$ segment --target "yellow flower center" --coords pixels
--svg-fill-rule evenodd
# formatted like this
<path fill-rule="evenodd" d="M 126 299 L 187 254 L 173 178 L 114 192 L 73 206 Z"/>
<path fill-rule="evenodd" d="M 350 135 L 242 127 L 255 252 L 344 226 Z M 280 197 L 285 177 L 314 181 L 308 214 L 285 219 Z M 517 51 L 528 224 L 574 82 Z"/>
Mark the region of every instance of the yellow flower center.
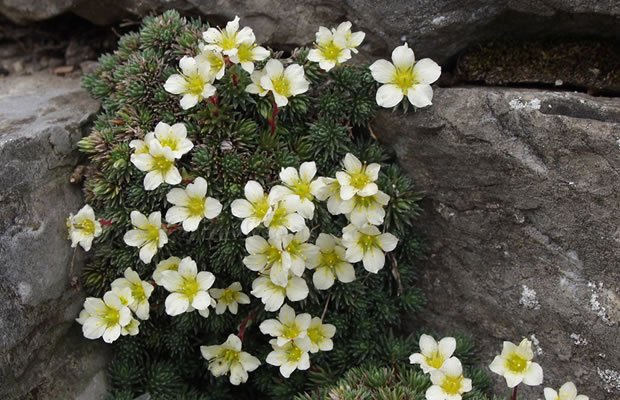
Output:
<path fill-rule="evenodd" d="M 239 352 L 231 349 L 227 349 L 218 357 L 221 358 L 225 361 L 230 364 L 232 364 L 239 361 Z"/>
<path fill-rule="evenodd" d="M 290 81 L 284 75 L 284 73 L 280 74 L 277 78 L 272 79 L 272 83 L 274 90 L 276 93 L 286 97 L 290 97 L 291 96 L 290 85 Z"/>
<path fill-rule="evenodd" d="M 277 248 L 277 247 L 270 245 L 266 252 L 267 257 L 268 261 L 268 264 L 271 264 L 275 262 L 281 262 L 282 258 L 282 251 Z"/>
<path fill-rule="evenodd" d="M 260 219 L 264 218 L 265 215 L 269 209 L 269 204 L 267 196 L 264 196 L 263 199 L 255 203 L 252 203 L 253 209 L 253 213 L 255 217 Z"/>
<path fill-rule="evenodd" d="M 351 173 L 349 174 L 350 178 L 350 185 L 359 190 L 363 189 L 367 184 L 372 182 L 366 172 L 366 166 L 364 166 L 359 172 Z"/>
<path fill-rule="evenodd" d="M 209 63 L 211 71 L 214 73 L 218 72 L 224 65 L 224 61 L 214 53 L 209 53 L 207 56 L 207 62 Z"/>
<path fill-rule="evenodd" d="M 222 31 L 222 38 L 220 44 L 219 42 L 220 48 L 221 46 L 223 50 L 229 50 L 233 49 L 237 46 L 236 35 L 237 37 L 237 32 L 230 34 L 226 31 Z"/>
<path fill-rule="evenodd" d="M 241 62 L 249 62 L 253 61 L 253 48 L 257 45 L 255 44 L 251 45 L 243 43 L 238 48 L 238 52 L 237 54 L 240 61 Z"/>
<path fill-rule="evenodd" d="M 172 134 L 170 134 L 165 137 L 161 139 L 159 139 L 159 141 L 162 147 L 168 147 L 173 151 L 179 150 L 178 149 L 178 148 L 180 140 Z"/>
<path fill-rule="evenodd" d="M 132 295 L 137 302 L 140 303 L 146 300 L 146 295 L 142 284 L 137 283 L 139 284 L 132 284 L 132 289 L 131 287 Z"/>
<path fill-rule="evenodd" d="M 270 227 L 276 227 L 283 226 L 286 221 L 289 214 L 289 210 L 286 207 L 278 206 L 273 215 L 273 217 L 270 224 Z"/>
<path fill-rule="evenodd" d="M 286 251 L 293 256 L 300 256 L 301 254 L 301 248 L 302 242 L 301 242 L 297 240 L 292 240 L 288 246 L 287 245 Z"/>
<path fill-rule="evenodd" d="M 524 373 L 526 369 L 528 364 L 528 360 L 516 353 L 511 353 L 506 360 L 505 365 L 506 369 L 514 373 L 519 374 Z"/>
<path fill-rule="evenodd" d="M 313 196 L 311 192 L 310 184 L 306 182 L 304 182 L 300 179 L 291 186 L 287 185 L 285 185 L 301 198 L 304 199 L 313 200 Z"/>
<path fill-rule="evenodd" d="M 296 323 L 292 323 L 294 324 L 289 326 L 284 326 L 284 328 L 282 331 L 282 336 L 285 338 L 289 339 L 293 339 L 297 337 L 300 333 L 300 330 Z"/>
<path fill-rule="evenodd" d="M 332 41 L 331 41 L 325 45 L 319 46 L 319 49 L 324 59 L 337 63 L 344 49 L 338 46 Z"/>
<path fill-rule="evenodd" d="M 331 268 L 335 267 L 341 260 L 333 248 L 329 250 L 321 251 L 319 260 L 320 264 Z"/>
<path fill-rule="evenodd" d="M 443 356 L 438 352 L 440 351 L 435 351 L 431 356 L 426 358 L 426 361 L 428 365 L 436 369 L 440 369 L 442 366 L 445 360 Z"/>
<path fill-rule="evenodd" d="M 182 284 L 180 292 L 189 299 L 190 302 L 192 302 L 194 297 L 198 294 L 199 290 L 199 285 L 198 281 L 194 278 L 183 278 L 183 284 Z"/>
<path fill-rule="evenodd" d="M 106 305 L 105 315 L 104 313 L 103 319 L 107 327 L 112 327 L 118 324 L 120 319 L 120 313 L 118 309 L 111 307 Z"/>
<path fill-rule="evenodd" d="M 144 231 L 145 244 L 147 243 L 154 242 L 159 243 L 159 227 L 155 226 L 156 225 L 149 224 Z"/>
<path fill-rule="evenodd" d="M 360 237 L 358 238 L 357 242 L 362 248 L 364 252 L 366 252 L 375 247 L 378 247 L 377 236 L 360 233 Z"/>
<path fill-rule="evenodd" d="M 129 298 L 125 297 L 121 295 L 119 295 L 119 299 L 122 305 L 128 306 L 129 304 Z"/>
<path fill-rule="evenodd" d="M 186 77 L 186 91 L 191 94 L 198 96 L 200 96 L 203 91 L 205 86 L 207 83 L 200 74 L 193 74 Z"/>
<path fill-rule="evenodd" d="M 95 231 L 95 224 L 93 220 L 87 219 L 85 219 L 75 224 L 76 229 L 80 230 L 86 235 L 94 235 Z"/>
<path fill-rule="evenodd" d="M 442 381 L 440 386 L 446 394 L 453 395 L 457 395 L 461 394 L 461 383 L 463 379 L 463 374 L 458 376 L 445 376 Z"/>
<path fill-rule="evenodd" d="M 417 83 L 417 78 L 413 71 L 413 66 L 406 69 L 401 69 L 397 67 L 395 72 L 392 78 L 392 84 L 396 85 L 404 94 L 407 94 L 408 90 Z"/>
<path fill-rule="evenodd" d="M 322 341 L 324 336 L 323 337 L 322 331 L 320 326 L 314 326 L 307 329 L 307 335 L 313 344 L 317 345 Z"/>
<path fill-rule="evenodd" d="M 205 200 L 203 197 L 199 196 L 194 196 L 196 197 L 190 197 L 186 206 L 192 216 L 197 216 L 202 217 L 204 216 L 205 206 Z"/>
<path fill-rule="evenodd" d="M 304 352 L 298 347 L 293 343 L 291 346 L 290 350 L 288 352 L 288 360 L 296 362 L 300 360 Z"/>
<path fill-rule="evenodd" d="M 232 304 L 235 300 L 235 294 L 237 293 L 229 288 L 226 288 L 220 298 L 220 301 L 227 305 L 228 305 Z"/>
<path fill-rule="evenodd" d="M 153 164 L 153 170 L 159 171 L 163 173 L 167 171 L 172 167 L 174 166 L 174 160 L 169 159 L 163 155 L 154 155 L 152 164 Z"/>
<path fill-rule="evenodd" d="M 367 208 L 373 209 L 377 208 L 376 207 L 376 203 L 377 203 L 374 195 L 372 196 L 368 196 L 364 197 L 355 195 L 353 199 L 354 199 L 354 207 L 356 208 L 369 209 Z"/>

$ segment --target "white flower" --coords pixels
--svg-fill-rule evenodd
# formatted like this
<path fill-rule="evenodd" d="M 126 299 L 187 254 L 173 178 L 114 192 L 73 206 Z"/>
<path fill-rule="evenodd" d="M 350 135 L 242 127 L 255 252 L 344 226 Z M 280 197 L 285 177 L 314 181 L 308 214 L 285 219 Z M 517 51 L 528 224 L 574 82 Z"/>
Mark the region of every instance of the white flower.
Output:
<path fill-rule="evenodd" d="M 305 313 L 296 315 L 293 308 L 285 304 L 280 310 L 277 319 L 269 319 L 262 322 L 259 328 L 262 333 L 276 338 L 276 342 L 277 346 L 283 346 L 291 341 L 296 340 L 300 341 L 303 340 L 310 341 L 307 337 L 307 330 L 310 326 L 311 320 L 310 314 Z"/>
<path fill-rule="evenodd" d="M 238 385 L 247 381 L 249 372 L 256 370 L 261 362 L 255 357 L 246 352 L 241 351 L 242 347 L 242 342 L 236 335 L 230 334 L 227 339 L 222 345 L 202 346 L 200 348 L 203 357 L 209 361 L 209 371 L 216 377 L 230 373 L 229 379 L 231 384 Z"/>
<path fill-rule="evenodd" d="M 346 257 L 349 262 L 358 262 L 362 260 L 364 268 L 371 273 L 377 273 L 385 265 L 385 257 L 384 252 L 392 251 L 396 247 L 398 240 L 395 236 L 389 233 L 381 234 L 377 227 L 371 225 L 359 228 L 352 224 L 343 229 L 343 235 L 342 242 L 346 249 Z"/>
<path fill-rule="evenodd" d="M 316 189 L 313 193 L 316 198 L 322 201 L 327 200 L 327 211 L 333 215 L 348 214 L 353 210 L 353 199 L 343 200 L 340 195 L 341 187 L 337 179 L 325 177 L 319 177 L 317 181 Z"/>
<path fill-rule="evenodd" d="M 200 65 L 207 66 L 209 72 L 215 79 L 219 80 L 224 76 L 226 64 L 223 56 L 221 52 L 213 49 L 209 48 L 203 44 L 199 44 L 200 52 L 195 58 L 197 63 Z"/>
<path fill-rule="evenodd" d="M 187 131 L 185 125 L 182 123 L 178 123 L 171 126 L 163 122 L 159 122 L 156 126 L 154 132 L 154 136 L 162 147 L 169 147 L 175 159 L 179 159 L 193 148 L 192 142 L 187 137 Z"/>
<path fill-rule="evenodd" d="M 143 140 L 137 139 L 132 140 L 129 144 L 129 147 L 134 149 L 134 154 L 140 154 L 144 153 L 149 154 L 149 142 L 155 138 L 155 132 L 150 132 L 145 135 Z"/>
<path fill-rule="evenodd" d="M 221 203 L 217 200 L 211 197 L 206 197 L 207 189 L 207 183 L 205 179 L 201 177 L 197 177 L 193 183 L 188 184 L 185 189 L 177 188 L 171 189 L 167 196 L 167 201 L 175 206 L 169 209 L 166 214 L 166 220 L 170 223 L 178 223 L 182 222 L 184 231 L 196 231 L 200 223 L 204 219 L 211 219 L 216 217 L 221 213 L 222 207 Z"/>
<path fill-rule="evenodd" d="M 264 192 L 262 186 L 256 181 L 251 180 L 246 183 L 244 190 L 246 199 L 237 199 L 232 202 L 231 207 L 231 211 L 233 215 L 239 218 L 243 218 L 241 226 L 242 233 L 246 235 L 263 222 L 270 207 L 268 197 Z"/>
<path fill-rule="evenodd" d="M 66 224 L 69 232 L 69 236 L 72 242 L 72 247 L 74 248 L 79 244 L 86 251 L 90 250 L 94 238 L 100 236 L 102 232 L 102 228 L 100 222 L 95 219 L 95 215 L 93 210 L 89 205 L 85 205 L 80 209 L 76 215 L 70 214 L 66 221 Z"/>
<path fill-rule="evenodd" d="M 314 262 L 307 264 L 308 269 L 316 269 L 313 275 L 313 282 L 315 287 L 320 290 L 328 289 L 333 286 L 336 276 L 342 283 L 348 283 L 356 280 L 355 271 L 352 265 L 346 261 L 346 250 L 338 244 L 338 239 L 330 234 L 321 233 L 318 237 L 316 243 L 319 249 L 319 255 Z"/>
<path fill-rule="evenodd" d="M 238 53 L 239 46 L 244 43 L 251 44 L 255 42 L 255 36 L 251 28 L 245 27 L 239 30 L 239 17 L 237 16 L 232 20 L 227 23 L 225 30 L 210 28 L 205 32 L 203 32 L 203 40 L 208 44 L 206 47 L 217 51 L 221 51 L 224 55 L 232 56 Z"/>
<path fill-rule="evenodd" d="M 84 336 L 89 339 L 96 339 L 100 337 L 107 343 L 113 343 L 121 334 L 122 328 L 126 326 L 130 323 L 132 318 L 130 309 L 122 304 L 118 296 L 111 291 L 104 294 L 103 299 L 90 297 L 85 300 L 84 308 L 88 316 L 84 321 L 82 328 Z"/>
<path fill-rule="evenodd" d="M 414 353 L 409 358 L 411 364 L 419 364 L 424 373 L 428 373 L 431 371 L 440 369 L 446 360 L 451 358 L 456 348 L 456 340 L 452 337 L 447 337 L 443 338 L 437 343 L 433 337 L 424 333 L 420 338 L 419 345 L 420 349 L 420 353 Z"/>
<path fill-rule="evenodd" d="M 259 94 L 262 98 L 269 93 L 269 90 L 262 87 L 261 82 L 262 77 L 266 75 L 266 70 L 256 70 L 251 73 L 250 77 L 252 82 L 245 88 L 246 92 L 254 94 Z"/>
<path fill-rule="evenodd" d="M 349 21 L 345 21 L 340 24 L 336 29 L 332 29 L 333 32 L 344 35 L 346 40 L 346 48 L 350 50 L 354 53 L 358 53 L 357 47 L 361 44 L 365 37 L 365 33 L 361 31 L 355 32 L 351 32 L 352 23 Z"/>
<path fill-rule="evenodd" d="M 323 184 L 317 180 L 313 180 L 316 173 L 316 166 L 315 162 L 305 162 L 300 165 L 299 172 L 294 167 L 282 168 L 279 175 L 283 185 L 278 185 L 273 187 L 270 192 L 271 197 L 278 200 L 284 200 L 291 205 L 294 210 L 306 219 L 312 219 L 314 214 L 315 207 L 313 201 L 314 197 L 313 192 L 317 191 Z"/>
<path fill-rule="evenodd" d="M 138 334 L 139 332 L 139 328 L 140 324 L 139 320 L 132 317 L 130 323 L 123 327 L 121 331 L 121 335 L 125 336 L 127 335 L 134 336 Z"/>
<path fill-rule="evenodd" d="M 120 287 L 116 286 L 118 287 L 111 287 L 110 291 L 117 295 L 122 305 L 125 306 L 130 307 L 131 303 L 132 305 L 134 301 L 133 295 L 132 297 L 131 289 L 127 287 Z"/>
<path fill-rule="evenodd" d="M 543 380 L 543 371 L 539 364 L 532 361 L 534 355 L 531 342 L 527 339 L 523 339 L 518 346 L 508 341 L 504 341 L 501 355 L 496 356 L 489 367 L 492 371 L 505 377 L 508 388 L 513 388 L 522 382 L 527 385 L 536 386 L 541 384 Z"/>
<path fill-rule="evenodd" d="M 569 381 L 562 385 L 559 390 L 559 393 L 553 389 L 548 387 L 544 389 L 545 400 L 589 400 L 588 396 L 582 395 L 577 395 L 577 389 L 574 383 Z"/>
<path fill-rule="evenodd" d="M 430 85 L 438 79 L 441 73 L 441 68 L 435 62 L 428 58 L 415 62 L 414 52 L 405 44 L 396 48 L 392 53 L 393 64 L 386 60 L 381 59 L 374 62 L 370 67 L 371 74 L 376 81 L 384 84 L 377 90 L 376 101 L 379 106 L 388 108 L 396 106 L 406 96 L 412 105 L 419 108 L 432 105 L 433 92 Z"/>
<path fill-rule="evenodd" d="M 204 271 L 198 272 L 196 264 L 190 257 L 186 257 L 181 260 L 177 271 L 171 270 L 162 272 L 163 277 L 162 280 L 163 285 L 171 294 L 167 296 L 165 302 L 166 312 L 168 315 L 175 316 L 185 312 L 191 312 L 195 309 L 199 310 L 200 314 L 205 317 L 208 316 L 208 307 L 212 305 L 215 306 L 215 302 L 211 297 L 208 292 L 215 280 L 215 276 L 210 272 Z"/>
<path fill-rule="evenodd" d="M 308 288 L 305 280 L 290 273 L 287 285 L 284 287 L 276 285 L 268 277 L 259 277 L 253 281 L 251 294 L 260 299 L 265 306 L 265 310 L 270 312 L 277 311 L 281 307 L 284 302 L 285 297 L 294 302 L 305 299 L 308 295 Z"/>
<path fill-rule="evenodd" d="M 357 157 L 350 153 L 347 153 L 343 161 L 345 170 L 336 173 L 336 177 L 340 185 L 340 197 L 344 200 L 349 200 L 355 195 L 364 197 L 375 195 L 378 191 L 378 187 L 375 182 L 378 178 L 378 174 L 380 169 L 380 165 L 375 163 L 367 165 L 363 165 Z"/>
<path fill-rule="evenodd" d="M 290 65 L 285 69 L 280 61 L 275 59 L 270 59 L 266 64 L 264 70 L 266 74 L 262 77 L 260 83 L 261 87 L 272 92 L 277 106 L 282 108 L 288 104 L 288 98 L 305 92 L 309 89 L 309 82 L 305 78 L 303 65 L 294 64 Z"/>
<path fill-rule="evenodd" d="M 364 197 L 356 195 L 352 198 L 353 202 L 353 207 L 348 217 L 353 224 L 359 227 L 361 227 L 367 224 L 376 225 L 380 225 L 384 223 L 385 211 L 383 207 L 389 203 L 390 197 L 379 189 L 376 194 Z"/>
<path fill-rule="evenodd" d="M 181 70 L 181 74 L 172 74 L 166 81 L 163 88 L 168 92 L 174 94 L 183 94 L 180 103 L 182 109 L 186 110 L 193 107 L 199 102 L 214 95 L 217 89 L 211 84 L 215 77 L 211 70 L 210 65 L 203 63 L 198 63 L 193 57 L 183 56 L 179 63 Z"/>
<path fill-rule="evenodd" d="M 307 330 L 307 337 L 310 339 L 311 345 L 310 353 L 315 353 L 319 351 L 331 351 L 333 348 L 333 342 L 331 339 L 334 335 L 336 331 L 336 326 L 329 324 L 323 324 L 321 318 L 317 317 L 313 317 L 309 327 Z"/>
<path fill-rule="evenodd" d="M 291 259 L 290 255 L 283 247 L 283 237 L 279 236 L 275 237 L 270 237 L 268 241 L 257 235 L 246 238 L 245 245 L 249 255 L 243 258 L 243 262 L 249 270 L 260 272 L 269 272 L 270 278 L 274 284 L 284 287 L 288 284 L 288 275 L 291 265 Z"/>
<path fill-rule="evenodd" d="M 137 317 L 143 320 L 149 320 L 149 310 L 150 308 L 148 300 L 153 292 L 154 288 L 151 284 L 145 281 L 141 280 L 138 274 L 129 267 L 125 270 L 123 278 L 119 278 L 112 282 L 112 288 L 118 287 L 119 288 L 128 288 L 131 292 L 133 300 L 128 306 L 133 311 L 134 311 Z"/>
<path fill-rule="evenodd" d="M 326 71 L 328 71 L 351 58 L 351 51 L 347 46 L 347 39 L 344 33 L 335 30 L 331 31 L 326 28 L 321 26 L 316 34 L 315 48 L 308 53 L 308 60 L 319 63 L 319 67 Z"/>
<path fill-rule="evenodd" d="M 163 286 L 162 280 L 163 276 L 162 274 L 164 271 L 171 270 L 178 271 L 178 266 L 181 261 L 182 260 L 178 257 L 173 256 L 161 261 L 157 265 L 155 270 L 153 273 L 153 279 L 158 286 Z"/>
<path fill-rule="evenodd" d="M 472 383 L 471 379 L 465 378 L 462 373 L 462 367 L 461 363 L 458 359 L 453 357 L 444 362 L 442 368 L 430 371 L 432 386 L 426 392 L 426 400 L 460 400 L 463 394 L 472 390 Z"/>
<path fill-rule="evenodd" d="M 276 201 L 275 204 L 272 204 L 264 218 L 263 224 L 269 228 L 269 237 L 275 237 L 285 235 L 289 230 L 293 232 L 299 232 L 306 227 L 304 218 L 299 213 L 295 212 L 294 205 L 284 200 L 282 201 Z M 272 197 L 270 193 L 270 198 Z"/>
<path fill-rule="evenodd" d="M 245 294 L 241 292 L 242 288 L 240 282 L 234 282 L 225 289 L 212 288 L 209 292 L 212 297 L 217 300 L 216 310 L 216 314 L 223 314 L 227 307 L 231 313 L 236 315 L 238 310 L 238 304 L 250 304 L 250 298 Z"/>
<path fill-rule="evenodd" d="M 241 67 L 248 73 L 252 74 L 254 70 L 254 62 L 263 60 L 270 56 L 270 52 L 262 46 L 258 46 L 253 43 L 241 43 L 237 49 L 237 53 L 230 56 L 231 61 L 236 64 L 241 64 Z"/>
<path fill-rule="evenodd" d="M 282 244 L 283 248 L 290 256 L 291 261 L 290 270 L 294 275 L 301 277 L 308 264 L 315 264 L 318 262 L 319 248 L 316 246 L 307 242 L 310 236 L 310 230 L 306 227 L 295 234 L 287 234 L 282 239 Z"/>
<path fill-rule="evenodd" d="M 168 241 L 167 235 L 161 224 L 161 212 L 154 212 L 150 214 L 147 221 L 147 217 L 138 211 L 134 210 L 130 215 L 132 224 L 134 228 L 126 233 L 123 238 L 125 243 L 130 246 L 140 248 L 140 259 L 145 263 L 150 263 L 153 256 L 157 253 L 158 249 L 163 247 Z"/>
<path fill-rule="evenodd" d="M 173 185 L 180 183 L 182 179 L 181 175 L 175 166 L 175 159 L 174 154 L 169 147 L 162 147 L 158 140 L 151 140 L 149 143 L 149 153 L 132 154 L 130 158 L 131 162 L 141 171 L 148 172 L 144 179 L 144 184 L 145 190 L 154 190 L 163 182 Z"/>
<path fill-rule="evenodd" d="M 281 375 L 287 378 L 297 369 L 302 370 L 307 370 L 310 366 L 309 356 L 308 353 L 310 349 L 310 340 L 296 340 L 288 342 L 283 346 L 277 346 L 277 339 L 273 339 L 269 341 L 272 346 L 273 350 L 268 355 L 265 361 L 271 365 L 279 366 Z"/>

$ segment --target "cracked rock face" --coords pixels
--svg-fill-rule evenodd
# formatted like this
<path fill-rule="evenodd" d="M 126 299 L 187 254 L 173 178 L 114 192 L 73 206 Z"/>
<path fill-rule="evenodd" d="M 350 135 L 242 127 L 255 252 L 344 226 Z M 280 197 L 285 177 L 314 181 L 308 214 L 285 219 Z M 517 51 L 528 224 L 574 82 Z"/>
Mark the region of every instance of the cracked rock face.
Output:
<path fill-rule="evenodd" d="M 82 339 L 80 327 L 73 321 L 81 309 L 84 294 L 71 287 L 71 278 L 78 275 L 81 259 L 79 251 L 71 271 L 73 251 L 67 238 L 65 219 L 71 212 L 75 213 L 83 204 L 79 188 L 69 183 L 69 178 L 78 158 L 76 145 L 99 108 L 98 101 L 92 100 L 80 86 L 78 79 L 60 78 L 44 74 L 0 79 L 0 257 L 0 366 L 0 399 L 25 398 L 48 399 L 72 398 L 104 364 L 99 344 Z"/>
<path fill-rule="evenodd" d="M 402 166 L 426 196 L 420 227 L 427 234 L 431 253 L 422 266 L 422 285 L 429 302 L 422 317 L 424 323 L 444 334 L 463 330 L 470 333 L 484 350 L 482 360 L 486 366 L 501 349 L 502 340 L 517 342 L 526 336 L 534 343 L 538 361 L 545 371 L 544 385 L 556 388 L 568 380 L 575 382 L 580 392 L 595 398 L 611 398 L 620 395 L 619 323 L 620 318 L 620 104 L 617 99 L 594 98 L 583 94 L 515 89 L 474 88 L 436 89 L 432 106 L 396 119 L 391 112 L 382 112 L 372 124 L 380 140 L 395 151 Z M 493 375 L 496 394 L 507 393 L 503 379 Z M 542 395 L 542 389 L 525 391 L 528 398 Z"/>

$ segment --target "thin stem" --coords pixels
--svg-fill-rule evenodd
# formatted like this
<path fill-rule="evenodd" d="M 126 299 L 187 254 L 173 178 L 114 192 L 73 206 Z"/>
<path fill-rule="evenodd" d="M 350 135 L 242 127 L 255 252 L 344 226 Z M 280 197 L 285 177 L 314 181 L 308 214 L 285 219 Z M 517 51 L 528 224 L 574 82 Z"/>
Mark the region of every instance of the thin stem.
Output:
<path fill-rule="evenodd" d="M 245 320 L 241 323 L 238 336 L 241 341 L 243 341 L 245 332 L 248 325 L 254 319 L 256 312 L 252 311 Z"/>
<path fill-rule="evenodd" d="M 272 102 L 273 110 L 272 117 L 268 120 L 271 130 L 271 132 L 272 136 L 275 132 L 276 128 L 276 118 L 279 112 L 278 106 L 277 105 L 274 98 L 273 100 L 272 98 Z"/>
<path fill-rule="evenodd" d="M 514 389 L 511 399 L 512 400 L 517 400 L 517 394 L 518 386 L 515 386 Z"/>
<path fill-rule="evenodd" d="M 400 297 L 404 290 L 398 268 L 398 264 L 396 258 L 393 254 L 389 253 L 388 255 L 390 259 L 391 259 L 393 264 L 392 273 L 397 282 L 398 286 L 398 296 Z"/>
<path fill-rule="evenodd" d="M 328 296 L 325 304 L 324 309 L 321 316 L 321 321 L 323 321 L 325 315 L 330 301 L 331 295 L 331 291 Z"/>

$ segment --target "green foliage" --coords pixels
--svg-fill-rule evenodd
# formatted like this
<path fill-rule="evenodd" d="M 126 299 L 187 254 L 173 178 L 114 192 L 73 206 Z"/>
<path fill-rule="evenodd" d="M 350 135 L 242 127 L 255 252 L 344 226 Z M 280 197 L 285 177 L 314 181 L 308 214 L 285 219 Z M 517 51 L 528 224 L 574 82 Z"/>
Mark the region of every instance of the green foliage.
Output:
<path fill-rule="evenodd" d="M 128 266 L 135 269 L 143 279 L 150 279 L 157 262 L 171 256 L 192 257 L 200 269 L 216 274 L 216 287 L 225 287 L 238 280 L 247 294 L 256 275 L 240 262 L 246 254 L 239 220 L 230 213 L 230 203 L 243 195 L 244 184 L 252 178 L 268 189 L 276 183 L 281 169 L 315 159 L 319 175 L 333 177 L 347 151 L 364 161 L 382 164 L 378 184 L 390 196 L 384 229 L 398 236 L 401 242 L 378 274 L 371 274 L 356 265 L 357 280 L 348 284 L 337 282 L 328 292 L 314 289 L 309 271 L 305 274 L 311 291 L 306 299 L 292 306 L 317 317 L 325 313 L 325 321 L 337 326 L 333 351 L 312 354 L 312 373 L 296 372 L 285 380 L 274 367 L 265 364 L 250 374 L 249 383 L 233 388 L 226 377 L 214 378 L 199 351 L 201 345 L 221 344 L 230 333 L 237 333 L 241 324 L 251 315 L 242 347 L 263 361 L 270 350 L 268 339 L 257 330 L 261 321 L 273 317 L 255 297 L 251 305 L 241 306 L 238 315 L 228 313 L 203 318 L 195 312 L 170 318 L 163 309 L 167 291 L 157 286 L 150 299 L 150 320 L 141 321 L 139 335 L 122 337 L 112 345 L 115 356 L 108 369 L 114 399 L 128 399 L 147 393 L 154 399 L 294 398 L 295 394 L 318 386 L 321 374 L 337 377 L 356 364 L 403 365 L 416 346 L 415 339 L 400 337 L 402 313 L 415 313 L 425 302 L 421 292 L 415 288 L 415 264 L 423 252 L 414 224 L 420 197 L 389 154 L 374 141 L 368 124 L 376 112 L 376 85 L 367 68 L 344 65 L 327 73 L 306 60 L 307 48 L 295 52 L 292 59 L 303 66 L 314 90 L 291 98 L 289 104 L 276 113 L 269 98 L 250 95 L 244 89 L 251 82 L 248 74 L 237 66 L 229 66 L 224 78 L 215 82 L 217 95 L 188 110 L 181 110 L 178 97 L 163 90 L 164 81 L 175 72 L 182 55 L 196 55 L 202 32 L 208 28 L 198 20 L 188 21 L 172 10 L 160 16 L 145 18 L 141 30 L 120 38 L 118 51 L 100 57 L 101 69 L 83 79 L 83 86 L 104 105 L 91 134 L 80 141 L 79 147 L 89 158 L 84 189 L 86 200 L 106 222 L 103 235 L 95 240 L 94 255 L 82 274 L 82 283 L 90 296 L 101 296 Z M 219 200 L 225 208 L 214 221 L 202 221 L 197 232 L 170 231 L 168 244 L 161 249 L 150 264 L 141 263 L 137 249 L 124 244 L 122 237 L 131 227 L 128 214 L 135 209 L 145 214 L 170 208 L 165 196 L 172 187 L 165 184 L 150 192 L 143 188 L 144 174 L 131 164 L 129 141 L 143 138 L 160 121 L 185 124 L 195 148 L 175 163 L 187 182 L 200 175 L 209 182 L 209 195 Z M 389 369 L 374 369 L 372 373 L 351 371 L 346 378 L 359 383 L 370 381 L 388 397 L 418 393 L 428 382 L 415 371 L 405 369 L 400 375 Z M 314 220 L 309 221 L 313 243 L 320 231 L 340 236 L 347 219 L 329 215 L 323 207 L 317 207 Z M 399 382 L 399 389 L 386 388 L 386 383 Z"/>

